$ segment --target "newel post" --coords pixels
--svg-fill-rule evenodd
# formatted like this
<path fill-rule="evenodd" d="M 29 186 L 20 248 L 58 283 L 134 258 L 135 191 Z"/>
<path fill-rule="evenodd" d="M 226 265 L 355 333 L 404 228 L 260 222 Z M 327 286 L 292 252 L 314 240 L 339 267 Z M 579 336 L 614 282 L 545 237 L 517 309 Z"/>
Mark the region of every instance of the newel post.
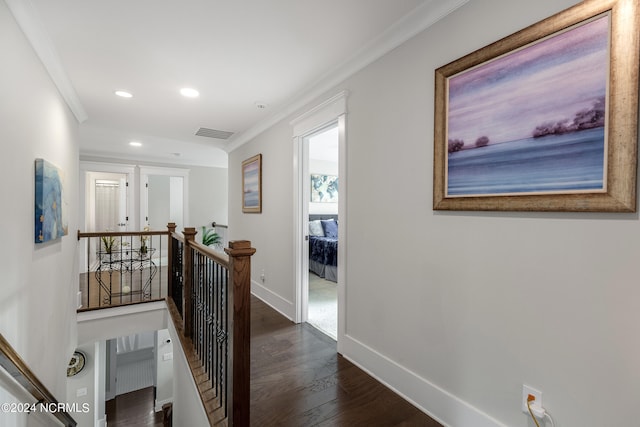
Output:
<path fill-rule="evenodd" d="M 168 265 L 167 269 L 168 271 L 167 294 L 168 297 L 173 297 L 173 282 L 174 278 L 173 265 L 173 240 L 172 236 L 176 228 L 176 224 L 172 222 L 167 224 L 168 233 L 167 246 L 167 253 Z"/>
<path fill-rule="evenodd" d="M 183 292 L 184 296 L 183 305 L 183 316 L 184 328 L 183 332 L 185 336 L 191 338 L 192 336 L 192 297 L 193 275 L 193 250 L 191 246 L 195 240 L 196 230 L 194 227 L 186 227 L 183 232 L 185 243 L 183 253 Z"/>
<path fill-rule="evenodd" d="M 257 250 L 251 247 L 251 241 L 231 241 L 225 251 L 229 256 L 229 305 L 232 309 L 230 321 L 232 332 L 230 339 L 230 348 L 232 352 L 229 371 L 232 375 L 229 392 L 231 407 L 229 413 L 230 420 L 229 424 L 238 427 L 249 426 L 250 390 L 250 309 L 251 265 L 251 257 Z"/>

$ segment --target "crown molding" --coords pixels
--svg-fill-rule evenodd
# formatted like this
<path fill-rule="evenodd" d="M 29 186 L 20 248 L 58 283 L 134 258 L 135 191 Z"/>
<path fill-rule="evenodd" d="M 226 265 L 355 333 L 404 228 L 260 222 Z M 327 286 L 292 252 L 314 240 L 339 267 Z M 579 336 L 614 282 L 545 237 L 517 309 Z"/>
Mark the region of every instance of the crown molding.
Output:
<path fill-rule="evenodd" d="M 468 2 L 470 0 L 429 0 L 396 22 L 388 29 L 370 42 L 348 59 L 326 73 L 292 98 L 278 111 L 245 131 L 230 139 L 225 151 L 230 152 L 240 147 L 271 127 L 294 113 L 326 92 L 375 61 L 440 20 Z"/>
<path fill-rule="evenodd" d="M 30 0 L 4 0 L 19 26 L 23 32 L 50 76 L 53 82 L 79 123 L 85 122 L 88 116 L 60 60 L 54 45 L 44 26 L 39 18 L 37 11 Z"/>

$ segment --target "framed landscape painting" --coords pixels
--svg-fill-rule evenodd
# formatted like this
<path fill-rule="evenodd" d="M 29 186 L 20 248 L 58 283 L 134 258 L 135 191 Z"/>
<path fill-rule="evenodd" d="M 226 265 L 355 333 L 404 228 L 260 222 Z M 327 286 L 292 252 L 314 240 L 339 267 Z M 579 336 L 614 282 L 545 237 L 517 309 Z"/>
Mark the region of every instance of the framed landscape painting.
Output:
<path fill-rule="evenodd" d="M 242 186 L 243 190 L 242 205 L 242 211 L 245 213 L 261 213 L 262 200 L 261 193 L 261 153 L 242 162 Z"/>
<path fill-rule="evenodd" d="M 634 0 L 587 1 L 575 6 L 436 70 L 434 153 L 434 210 L 610 211 L 615 212 L 636 212 L 637 123 L 638 107 L 638 6 Z"/>

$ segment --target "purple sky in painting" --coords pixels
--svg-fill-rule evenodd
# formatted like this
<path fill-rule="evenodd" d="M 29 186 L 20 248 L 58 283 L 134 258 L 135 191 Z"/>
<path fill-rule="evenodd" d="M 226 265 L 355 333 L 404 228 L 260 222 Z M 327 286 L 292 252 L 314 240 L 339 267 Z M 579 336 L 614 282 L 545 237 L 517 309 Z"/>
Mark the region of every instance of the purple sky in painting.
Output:
<path fill-rule="evenodd" d="M 548 122 L 556 122 L 563 119 L 572 119 L 577 111 L 590 108 L 596 99 L 605 95 L 608 70 L 608 33 L 609 17 L 605 16 L 588 23 L 484 64 L 455 76 L 449 78 L 448 139 L 462 139 L 467 147 L 474 145 L 479 136 L 488 136 L 491 143 L 511 141 L 530 137 L 535 126 Z"/>

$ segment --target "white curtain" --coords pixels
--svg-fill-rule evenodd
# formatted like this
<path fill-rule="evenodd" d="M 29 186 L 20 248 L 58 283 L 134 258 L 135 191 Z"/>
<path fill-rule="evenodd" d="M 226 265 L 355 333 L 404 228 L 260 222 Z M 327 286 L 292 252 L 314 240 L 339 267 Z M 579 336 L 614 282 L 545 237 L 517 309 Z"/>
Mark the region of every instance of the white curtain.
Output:
<path fill-rule="evenodd" d="M 100 180 L 96 180 L 95 189 L 95 231 L 118 231 L 119 215 L 120 208 L 119 203 L 119 192 L 120 190 L 118 181 Z"/>

